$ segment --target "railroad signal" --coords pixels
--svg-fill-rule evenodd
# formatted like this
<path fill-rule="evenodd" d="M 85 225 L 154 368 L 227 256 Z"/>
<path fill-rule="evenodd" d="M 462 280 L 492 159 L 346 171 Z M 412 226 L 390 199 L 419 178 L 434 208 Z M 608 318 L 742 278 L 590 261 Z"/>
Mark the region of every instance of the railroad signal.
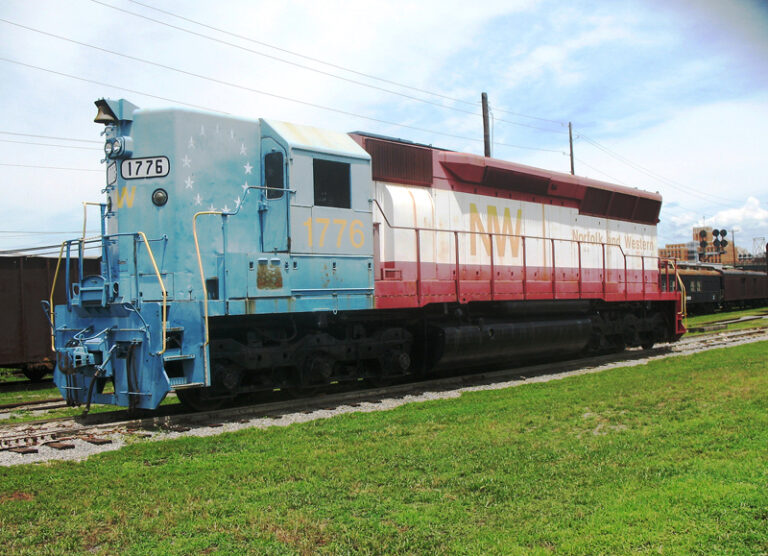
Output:
<path fill-rule="evenodd" d="M 729 241 L 724 238 L 727 236 L 727 230 L 723 229 L 719 230 L 714 228 L 711 233 L 713 238 L 712 243 L 713 252 L 709 255 L 719 254 L 721 255 L 726 253 L 726 248 L 729 244 Z M 699 232 L 700 241 L 699 244 L 701 252 L 699 256 L 702 261 L 708 255 L 706 254 L 708 243 L 707 238 L 708 232 L 702 228 Z"/>

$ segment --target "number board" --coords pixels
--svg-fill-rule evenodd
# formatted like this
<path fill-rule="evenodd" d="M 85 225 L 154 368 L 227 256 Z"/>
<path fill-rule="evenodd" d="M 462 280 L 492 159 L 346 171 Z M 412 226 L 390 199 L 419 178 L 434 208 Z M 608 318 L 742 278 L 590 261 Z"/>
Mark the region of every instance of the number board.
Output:
<path fill-rule="evenodd" d="M 122 160 L 121 169 L 121 174 L 124 179 L 158 178 L 168 176 L 170 169 L 170 164 L 168 158 L 163 155 L 158 157 L 153 157 L 130 159 Z"/>

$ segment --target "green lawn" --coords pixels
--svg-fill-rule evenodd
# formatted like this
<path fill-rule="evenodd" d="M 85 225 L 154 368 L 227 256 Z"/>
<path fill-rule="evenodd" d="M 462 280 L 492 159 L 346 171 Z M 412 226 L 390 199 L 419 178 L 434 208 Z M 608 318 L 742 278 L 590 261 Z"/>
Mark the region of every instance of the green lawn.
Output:
<path fill-rule="evenodd" d="M 116 452 L 101 454 L 84 462 L 18 466 L 0 470 L 0 543 L 9 553 L 88 553 L 105 554 L 292 553 L 609 554 L 638 552 L 671 554 L 766 553 L 768 542 L 768 341 L 588 375 L 497 391 L 469 393 L 457 399 L 407 405 L 388 412 L 346 415 L 294 426 L 164 442 L 141 441 Z"/>
<path fill-rule="evenodd" d="M 762 307 L 736 311 L 707 314 L 689 317 L 686 322 L 686 326 L 690 328 L 704 326 L 728 320 L 737 319 L 741 317 L 752 316 L 763 316 L 768 314 L 768 307 Z M 768 319 L 757 319 L 744 322 L 729 324 L 725 329 L 730 330 L 749 328 L 763 327 L 768 326 Z"/>

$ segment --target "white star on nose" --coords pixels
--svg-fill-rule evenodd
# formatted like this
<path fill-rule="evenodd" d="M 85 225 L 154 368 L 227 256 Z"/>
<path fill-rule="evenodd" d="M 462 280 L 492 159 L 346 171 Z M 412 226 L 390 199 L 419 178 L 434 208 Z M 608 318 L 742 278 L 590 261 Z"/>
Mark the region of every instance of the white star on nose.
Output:
<path fill-rule="evenodd" d="M 186 154 L 182 160 L 183 166 L 184 167 L 190 167 L 191 160 Z"/>
<path fill-rule="evenodd" d="M 198 193 L 194 199 L 196 205 L 201 205 L 202 199 L 199 193 Z"/>
<path fill-rule="evenodd" d="M 240 153 L 241 155 L 245 155 L 247 154 L 245 145 L 243 144 L 241 144 Z"/>
<path fill-rule="evenodd" d="M 187 189 L 191 189 L 193 188 L 194 180 L 190 177 L 192 176 L 188 176 L 185 181 L 186 187 Z"/>
<path fill-rule="evenodd" d="M 252 167 L 248 161 L 244 166 L 245 174 L 251 174 L 252 172 Z"/>
<path fill-rule="evenodd" d="M 250 186 L 249 185 L 246 179 L 246 182 L 241 186 L 243 190 L 243 191 L 247 191 Z"/>

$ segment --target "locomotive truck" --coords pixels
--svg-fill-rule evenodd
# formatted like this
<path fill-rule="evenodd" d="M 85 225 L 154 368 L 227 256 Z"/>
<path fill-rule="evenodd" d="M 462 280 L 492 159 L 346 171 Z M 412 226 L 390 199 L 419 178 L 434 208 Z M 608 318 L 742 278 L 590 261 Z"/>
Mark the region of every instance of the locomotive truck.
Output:
<path fill-rule="evenodd" d="M 142 110 L 126 100 L 100 99 L 96 122 L 104 125 L 106 182 L 101 210 L 101 272 L 66 279 L 67 301 L 52 312 L 52 338 L 57 356 L 55 382 L 71 404 L 107 403 L 153 410 L 173 390 L 184 403 L 198 409 L 215 406 L 239 393 L 293 388 L 308 389 L 363 379 L 378 381 L 487 364 L 512 364 L 531 359 L 610 351 L 674 340 L 684 334 L 676 269 L 657 257 L 656 233 L 661 195 L 484 157 L 443 150 L 396 139 L 362 133 L 345 134 L 266 119 L 251 120 L 179 108 Z M 86 243 L 82 239 L 63 242 L 60 263 L 67 268 Z"/>

